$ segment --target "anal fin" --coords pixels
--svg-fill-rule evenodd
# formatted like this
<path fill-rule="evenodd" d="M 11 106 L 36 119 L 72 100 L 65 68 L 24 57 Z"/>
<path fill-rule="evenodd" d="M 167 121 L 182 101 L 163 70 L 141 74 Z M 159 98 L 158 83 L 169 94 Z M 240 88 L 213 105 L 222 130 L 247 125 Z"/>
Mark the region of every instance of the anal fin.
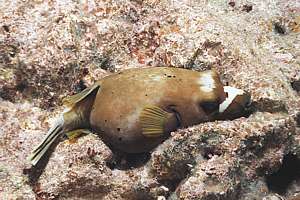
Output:
<path fill-rule="evenodd" d="M 78 129 L 65 133 L 66 137 L 67 135 L 68 142 L 72 144 L 72 143 L 76 143 L 79 137 L 80 137 L 84 135 L 90 134 L 91 132 L 90 130 L 86 129 Z"/>

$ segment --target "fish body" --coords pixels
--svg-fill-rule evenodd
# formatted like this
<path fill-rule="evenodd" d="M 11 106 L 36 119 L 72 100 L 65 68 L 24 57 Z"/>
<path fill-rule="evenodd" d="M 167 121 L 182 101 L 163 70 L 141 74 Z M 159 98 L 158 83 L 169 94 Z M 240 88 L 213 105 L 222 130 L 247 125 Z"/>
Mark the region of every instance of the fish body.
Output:
<path fill-rule="evenodd" d="M 30 157 L 31 163 L 34 165 L 40 160 L 51 145 L 65 134 L 72 138 L 73 136 L 78 134 L 78 130 L 90 130 L 100 136 L 112 149 L 130 153 L 148 152 L 154 148 L 169 136 L 170 132 L 174 131 L 180 127 L 185 127 L 207 121 L 218 119 L 225 119 L 231 113 L 241 113 L 250 100 L 250 96 L 241 90 L 227 86 L 223 86 L 216 71 L 212 70 L 200 72 L 177 68 L 158 67 L 156 68 L 130 69 L 106 77 L 98 81 L 92 86 L 86 89 L 80 93 L 65 99 L 64 104 L 68 108 L 49 132 L 46 137 L 42 142 L 33 152 Z"/>
<path fill-rule="evenodd" d="M 90 124 L 92 129 L 96 132 L 101 132 L 101 137 L 108 143 L 115 148 L 125 152 L 134 153 L 149 151 L 168 137 L 169 133 L 175 130 L 179 127 L 185 127 L 207 121 L 212 119 L 211 113 L 205 113 L 201 107 L 201 103 L 209 102 L 215 105 L 214 111 L 218 111 L 218 106 L 226 97 L 222 85 L 216 72 L 214 71 L 207 71 L 201 73 L 185 69 L 171 68 L 147 68 L 145 69 L 134 69 L 125 71 L 105 78 L 99 81 L 100 88 L 96 96 L 93 108 L 90 115 Z M 158 132 L 151 135 L 143 132 L 143 122 L 140 121 L 146 109 L 157 108 L 165 112 L 166 117 L 163 127 L 163 132 Z"/>

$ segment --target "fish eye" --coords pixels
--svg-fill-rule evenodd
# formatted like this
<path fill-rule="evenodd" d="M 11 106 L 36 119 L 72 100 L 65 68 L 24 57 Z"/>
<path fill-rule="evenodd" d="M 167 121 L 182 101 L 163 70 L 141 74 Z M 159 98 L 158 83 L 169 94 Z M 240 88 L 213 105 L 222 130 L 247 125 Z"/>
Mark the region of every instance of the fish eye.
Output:
<path fill-rule="evenodd" d="M 210 114 L 214 113 L 215 112 L 219 109 L 219 103 L 215 102 L 202 102 L 200 105 L 204 112 L 209 115 Z"/>

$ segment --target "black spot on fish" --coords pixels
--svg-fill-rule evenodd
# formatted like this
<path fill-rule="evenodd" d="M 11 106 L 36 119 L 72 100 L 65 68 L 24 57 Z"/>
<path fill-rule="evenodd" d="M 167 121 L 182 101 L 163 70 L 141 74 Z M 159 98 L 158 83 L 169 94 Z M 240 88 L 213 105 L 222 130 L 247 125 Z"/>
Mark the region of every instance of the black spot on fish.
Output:
<path fill-rule="evenodd" d="M 163 74 L 168 78 L 176 78 L 176 76 L 174 75 Z"/>

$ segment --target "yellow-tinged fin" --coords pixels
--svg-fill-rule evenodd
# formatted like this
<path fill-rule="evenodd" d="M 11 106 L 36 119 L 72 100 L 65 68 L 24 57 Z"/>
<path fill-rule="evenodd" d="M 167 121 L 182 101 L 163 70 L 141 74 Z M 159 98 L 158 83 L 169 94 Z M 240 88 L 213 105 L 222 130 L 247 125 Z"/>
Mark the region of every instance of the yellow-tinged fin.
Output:
<path fill-rule="evenodd" d="M 78 129 L 65 133 L 68 139 L 68 142 L 71 143 L 75 143 L 79 137 L 84 136 L 82 135 L 86 135 L 90 133 L 91 133 L 91 131 L 87 129 Z"/>
<path fill-rule="evenodd" d="M 72 107 L 77 103 L 84 99 L 85 98 L 94 91 L 99 89 L 100 85 L 98 84 L 94 84 L 94 85 L 85 89 L 79 93 L 65 98 L 62 100 L 64 105 L 67 107 Z"/>
<path fill-rule="evenodd" d="M 164 131 L 164 125 L 167 118 L 167 112 L 160 108 L 156 106 L 146 106 L 142 111 L 140 117 L 140 122 L 142 129 L 142 134 L 147 137 L 159 137 L 163 135 Z"/>

